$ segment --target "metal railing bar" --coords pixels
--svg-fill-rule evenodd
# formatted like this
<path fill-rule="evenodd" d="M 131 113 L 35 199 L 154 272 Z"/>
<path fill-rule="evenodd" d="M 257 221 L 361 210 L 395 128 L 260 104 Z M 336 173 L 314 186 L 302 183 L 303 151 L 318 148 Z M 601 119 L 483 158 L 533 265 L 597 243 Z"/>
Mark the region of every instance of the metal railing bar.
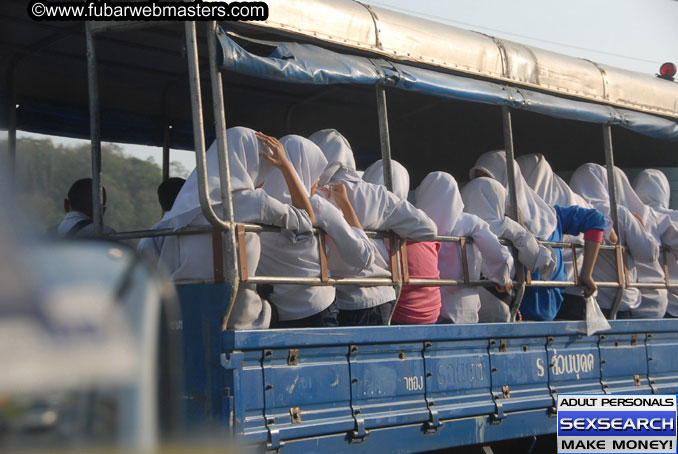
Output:
<path fill-rule="evenodd" d="M 150 237 L 171 236 L 175 236 L 185 234 L 195 234 L 209 232 L 212 228 L 209 226 L 190 226 L 179 230 L 167 229 L 141 230 L 134 231 L 118 232 L 105 235 L 105 238 L 114 239 L 137 239 Z M 267 232 L 275 233 L 281 231 L 280 227 L 262 224 L 240 223 L 236 223 L 236 225 L 243 225 L 246 232 L 258 233 Z M 464 237 L 467 243 L 473 243 L 472 237 L 440 236 L 436 236 L 422 241 L 459 242 Z M 576 248 L 583 248 L 583 245 L 578 243 L 554 242 L 542 241 L 538 240 L 540 244 L 546 245 L 559 248 L 569 248 L 573 246 Z M 364 230 L 364 234 L 370 238 L 376 238 L 380 239 L 389 238 L 389 232 Z M 616 246 L 612 245 L 601 245 L 600 250 L 615 250 Z M 501 244 L 509 246 L 512 244 L 507 240 L 500 239 Z M 315 228 L 311 231 L 317 235 L 319 229 Z M 418 240 L 407 240 L 416 242 Z"/>

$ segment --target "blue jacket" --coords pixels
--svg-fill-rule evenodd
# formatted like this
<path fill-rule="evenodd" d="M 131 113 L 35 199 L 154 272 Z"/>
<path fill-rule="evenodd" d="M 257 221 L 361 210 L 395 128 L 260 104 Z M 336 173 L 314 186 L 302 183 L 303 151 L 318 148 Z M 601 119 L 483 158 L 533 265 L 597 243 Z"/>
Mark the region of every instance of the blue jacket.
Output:
<path fill-rule="evenodd" d="M 605 216 L 599 211 L 595 209 L 588 209 L 576 206 L 568 207 L 554 206 L 558 222 L 555 230 L 548 239 L 548 241 L 561 242 L 564 234 L 578 235 L 591 229 L 605 230 L 607 223 Z M 551 321 L 555 318 L 563 302 L 562 288 L 527 287 L 520 308 L 520 312 L 525 320 Z M 552 276 L 547 280 L 558 281 L 566 281 L 567 277 L 563 263 L 562 248 L 554 248 L 557 256 L 557 266 Z M 542 278 L 538 270 L 532 273 L 532 280 L 541 280 Z"/>

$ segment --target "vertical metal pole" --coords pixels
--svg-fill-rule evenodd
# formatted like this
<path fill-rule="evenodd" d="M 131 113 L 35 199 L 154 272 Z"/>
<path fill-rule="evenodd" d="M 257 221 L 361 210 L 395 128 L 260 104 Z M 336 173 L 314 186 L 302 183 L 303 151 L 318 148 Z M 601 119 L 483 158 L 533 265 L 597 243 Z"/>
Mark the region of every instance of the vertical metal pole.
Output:
<path fill-rule="evenodd" d="M 162 166 L 162 180 L 163 182 L 168 180 L 170 171 L 170 153 L 171 131 L 171 126 L 168 125 L 164 127 L 163 136 L 163 143 Z"/>
<path fill-rule="evenodd" d="M 612 218 L 614 227 L 621 243 L 621 235 L 622 233 L 619 228 L 618 209 L 616 187 L 616 181 L 614 175 L 613 144 L 612 146 L 611 125 L 603 125 L 603 133 L 605 158 L 608 180 L 608 189 L 610 205 L 610 211 Z"/>
<path fill-rule="evenodd" d="M 216 38 L 217 28 L 216 21 L 211 21 L 207 23 L 207 34 L 211 83 L 215 126 L 216 132 L 220 181 L 220 186 L 223 216 L 225 220 L 232 221 L 232 216 L 233 208 L 230 196 L 230 181 L 229 166 L 227 152 L 227 140 L 226 131 L 225 108 L 223 93 L 223 87 L 221 74 L 217 66 L 217 49 Z"/>
<path fill-rule="evenodd" d="M 228 156 L 228 150 L 222 76 L 217 65 L 217 21 L 209 21 L 207 25 L 207 35 L 209 56 L 210 78 L 212 89 L 212 96 L 218 156 L 222 210 L 223 219 L 233 225 L 234 220 L 231 193 L 230 172 Z M 232 284 L 231 300 L 224 318 L 224 326 L 228 326 L 228 321 L 232 311 L 239 284 L 239 272 L 237 252 L 237 241 L 235 229 L 231 228 L 228 233 L 229 237 L 226 245 L 228 281 Z"/>
<path fill-rule="evenodd" d="M 506 156 L 507 175 L 509 196 L 510 203 L 509 212 L 510 217 L 517 222 L 519 222 L 515 176 L 515 167 L 512 127 L 511 112 L 507 106 L 502 106 L 503 125 L 504 141 Z"/>
<path fill-rule="evenodd" d="M 520 222 L 518 211 L 518 207 L 515 178 L 515 166 L 512 127 L 511 113 L 508 106 L 502 106 L 503 129 L 504 137 L 504 143 L 506 155 L 507 176 L 509 196 L 510 203 L 509 212 L 510 217 L 517 222 Z M 524 267 L 517 259 L 517 254 L 513 254 L 516 258 L 515 263 L 517 280 L 519 284 L 513 301 L 510 310 L 511 321 L 515 321 L 526 287 L 524 275 Z"/>
<path fill-rule="evenodd" d="M 387 109 L 385 87 L 378 85 L 376 87 L 377 106 L 378 112 L 381 150 L 384 184 L 389 191 L 393 191 L 390 138 Z"/>
<path fill-rule="evenodd" d="M 91 149 L 92 181 L 93 220 L 94 234 L 100 236 L 103 230 L 103 209 L 102 205 L 103 197 L 102 172 L 101 147 L 101 133 L 100 129 L 101 125 L 97 65 L 94 37 L 87 22 L 85 30 L 87 49 L 87 59 L 89 102 Z"/>
<path fill-rule="evenodd" d="M 381 85 L 376 85 L 376 95 L 381 149 L 384 184 L 389 191 L 393 191 L 390 138 L 387 109 L 385 88 Z M 392 271 L 394 277 L 397 277 L 397 281 L 394 286 L 396 293 L 396 299 L 388 320 L 389 325 L 394 314 L 402 289 L 402 283 L 401 274 L 399 268 Z M 401 266 L 402 259 L 398 243 L 399 239 L 394 233 L 389 240 L 393 243 L 389 246 L 395 250 L 395 260 L 396 266 Z"/>
<path fill-rule="evenodd" d="M 201 87 L 195 22 L 185 22 L 186 43 L 189 81 L 191 101 L 194 144 L 196 159 L 197 180 L 200 205 L 203 213 L 209 222 L 213 225 L 223 229 L 232 227 L 223 222 L 212 209 L 207 176 L 203 115 Z"/>
<path fill-rule="evenodd" d="M 618 238 L 618 247 L 623 245 L 623 233 L 620 228 L 619 224 L 617 198 L 615 174 L 614 169 L 613 149 L 611 129 L 611 125 L 603 125 L 603 133 L 605 157 L 608 181 L 608 190 L 610 206 L 610 212 L 613 222 L 613 226 Z M 623 281 L 622 286 L 618 289 L 610 311 L 610 319 L 615 320 L 620 307 L 625 285 Z M 620 260 L 621 254 L 615 255 L 617 261 Z M 618 269 L 624 264 L 617 263 Z"/>
<path fill-rule="evenodd" d="M 11 67 L 8 71 L 8 113 L 8 156 L 7 163 L 8 171 L 7 173 L 10 178 L 14 178 L 16 166 L 16 153 L 17 137 L 16 98 L 14 78 L 14 72 Z"/>

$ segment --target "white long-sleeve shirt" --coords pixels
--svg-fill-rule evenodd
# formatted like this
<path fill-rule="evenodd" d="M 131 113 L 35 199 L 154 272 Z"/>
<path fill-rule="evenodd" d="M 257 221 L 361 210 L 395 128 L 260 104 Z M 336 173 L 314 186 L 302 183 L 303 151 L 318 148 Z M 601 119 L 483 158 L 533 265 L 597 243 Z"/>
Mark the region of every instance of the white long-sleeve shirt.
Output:
<path fill-rule="evenodd" d="M 141 238 L 136 249 L 136 253 L 142 256 L 152 263 L 160 265 L 159 260 L 165 237 L 159 237 Z M 152 226 L 150 230 L 158 230 L 168 228 L 168 223 L 162 220 Z"/>
<path fill-rule="evenodd" d="M 649 214 L 643 219 L 648 232 L 656 241 L 670 250 L 669 259 L 669 265 L 674 252 L 678 252 L 678 231 L 668 215 L 651 210 Z M 640 306 L 633 310 L 632 317 L 637 318 L 663 318 L 668 306 L 668 293 L 666 289 L 654 289 L 642 288 L 641 292 L 642 298 Z M 664 255 L 660 253 L 656 260 L 641 260 L 636 257 L 635 264 L 637 271 L 638 282 L 656 283 L 663 284 L 665 279 L 664 266 Z"/>
<path fill-rule="evenodd" d="M 309 139 L 318 145 L 327 158 L 328 164 L 320 178 L 320 186 L 329 183 L 343 183 L 346 187 L 349 200 L 363 228 L 367 230 L 390 230 L 407 239 L 426 240 L 436 235 L 437 231 L 435 223 L 422 211 L 390 192 L 383 186 L 369 183 L 362 180 L 355 170 L 355 162 L 350 144 L 337 130 L 321 130 L 311 135 Z M 342 285 L 337 288 L 337 306 L 343 310 L 358 310 L 377 306 L 396 299 L 395 291 L 391 286 L 371 287 L 349 286 Z M 333 262 L 330 269 L 334 277 L 390 277 L 387 251 L 382 240 L 373 241 L 375 249 L 380 251 L 372 265 L 357 273 L 352 267 L 341 261 Z M 335 246 L 329 241 L 330 250 Z"/>
<path fill-rule="evenodd" d="M 529 269 L 533 271 L 540 270 L 544 276 L 550 276 L 553 272 L 557 263 L 554 253 L 549 249 L 539 244 L 535 236 L 514 220 L 505 216 L 505 205 L 506 195 L 504 187 L 497 181 L 489 178 L 481 177 L 471 181 L 462 189 L 461 193 L 464 204 L 464 210 L 479 217 L 488 223 L 490 229 L 497 237 L 509 240 L 518 251 L 518 260 Z"/>
<path fill-rule="evenodd" d="M 641 217 L 649 234 L 659 243 L 667 246 L 673 250 L 678 250 L 678 231 L 668 215 L 659 213 L 644 203 L 633 188 L 626 175 L 621 169 L 615 168 L 615 179 L 617 183 L 619 204 L 624 206 Z M 642 288 L 641 292 L 642 298 L 640 306 L 632 311 L 633 318 L 662 318 L 665 314 L 668 302 L 667 289 L 652 289 Z M 647 261 L 636 257 L 635 263 L 639 282 L 664 283 L 663 257 L 659 256 L 656 260 Z"/>
<path fill-rule="evenodd" d="M 622 244 L 628 248 L 628 262 L 629 278 L 633 283 L 637 278 L 636 261 L 657 261 L 659 253 L 659 244 L 642 226 L 629 210 L 619 203 L 618 208 L 619 234 L 622 240 Z M 587 163 L 580 166 L 573 174 L 570 181 L 570 187 L 610 219 L 611 213 L 609 201 L 607 171 L 602 166 L 592 163 Z M 618 281 L 615 251 L 601 250 L 593 272 L 593 280 L 598 281 Z M 623 293 L 620 311 L 634 310 L 640 305 L 641 297 L 640 291 L 635 288 L 626 288 Z M 618 289 L 612 288 L 599 288 L 597 298 L 600 307 L 610 310 Z M 618 195 L 621 200 L 624 196 L 621 186 Z"/>
<path fill-rule="evenodd" d="M 622 232 L 624 244 L 628 249 L 628 260 L 627 264 L 630 282 L 636 281 L 637 277 L 637 261 L 649 262 L 658 260 L 659 254 L 659 245 L 650 234 L 646 232 L 638 220 L 624 207 L 618 206 L 619 225 Z M 592 274 L 594 281 L 616 282 L 618 280 L 615 250 L 601 250 Z M 623 293 L 620 311 L 636 310 L 641 304 L 641 292 L 635 288 L 626 288 Z M 614 301 L 617 292 L 617 288 L 599 288 L 597 300 L 601 308 L 610 309 Z"/>
<path fill-rule="evenodd" d="M 65 216 L 63 220 L 57 228 L 57 235 L 61 236 L 65 236 L 79 223 L 85 221 L 89 221 L 90 223 L 86 225 L 73 235 L 74 238 L 89 238 L 94 236 L 94 226 L 91 218 L 82 212 L 76 211 L 70 211 Z M 115 230 L 106 225 L 102 225 L 102 230 L 104 234 L 115 233 Z"/>
<path fill-rule="evenodd" d="M 401 200 L 382 186 L 365 182 L 355 175 L 343 175 L 341 170 L 330 182 L 345 184 L 349 200 L 364 230 L 391 230 L 402 237 L 415 240 L 424 240 L 432 238 L 437 232 L 436 226 L 426 214 L 405 200 Z M 395 300 L 395 290 L 389 286 L 365 287 L 343 285 L 337 287 L 337 304 L 340 309 L 347 310 L 365 309 Z M 339 260 L 333 262 L 330 268 L 333 276 L 338 278 L 347 277 L 390 277 L 388 254 L 382 241 L 369 240 L 374 243 L 373 249 L 380 251 L 380 255 L 376 253 L 374 263 L 357 273 L 355 268 Z M 329 243 L 331 254 L 333 246 Z"/>
<path fill-rule="evenodd" d="M 255 222 L 279 226 L 289 232 L 310 239 L 312 227 L 308 214 L 304 211 L 278 201 L 267 194 L 261 189 L 234 192 L 232 196 L 234 209 L 234 218 L 236 222 Z M 160 256 L 160 260 L 167 268 L 173 281 L 198 280 L 209 280 L 214 279 L 212 243 L 211 234 L 166 236 Z M 256 328 L 267 328 L 270 322 L 271 311 L 267 304 L 263 302 L 256 292 L 254 285 L 240 285 L 227 328 L 243 329 Z M 246 250 L 248 274 L 255 275 L 259 263 L 261 246 L 259 236 L 255 233 L 246 233 Z M 204 216 L 198 214 L 189 226 L 209 225 Z M 224 255 L 224 263 L 228 263 L 229 258 Z M 214 208 L 219 209 L 218 205 Z"/>
<path fill-rule="evenodd" d="M 374 243 L 368 239 L 362 230 L 351 227 L 346 223 L 342 213 L 327 200 L 317 195 L 310 197 L 316 220 L 316 225 L 328 234 L 327 239 L 328 243 L 332 242 L 333 246 L 329 248 L 328 261 L 330 265 L 340 260 L 358 272 L 371 266 L 377 253 L 374 248 Z M 293 243 L 288 235 L 276 233 L 261 233 L 262 251 L 257 273 L 261 275 L 280 275 L 300 277 L 319 277 L 321 271 L 320 266 L 318 238 L 315 236 Z M 293 285 L 275 284 L 270 299 L 278 310 L 280 321 L 297 320 L 317 314 L 330 306 L 335 299 L 335 287 L 323 286 Z"/>
<path fill-rule="evenodd" d="M 658 216 L 665 216 L 674 224 L 678 223 L 678 211 L 669 208 L 671 189 L 667 178 L 661 170 L 653 169 L 645 169 L 638 174 L 634 181 L 633 186 L 639 198 L 656 212 Z M 668 254 L 667 261 L 670 279 L 674 282 L 678 279 L 678 254 L 671 244 L 674 239 L 670 238 L 662 238 L 662 242 L 669 246 L 671 249 Z M 678 289 L 669 289 L 667 296 L 667 313 L 673 316 L 678 316 Z M 664 257 L 660 258 L 663 262 Z M 665 218 L 663 222 L 668 221 Z"/>
<path fill-rule="evenodd" d="M 417 207 L 423 210 L 436 224 L 440 235 L 471 237 L 472 241 L 467 249 L 469 279 L 475 280 L 479 279 L 481 272 L 489 279 L 500 285 L 506 285 L 510 282 L 513 259 L 508 248 L 500 244 L 496 235 L 492 233 L 488 224 L 478 216 L 463 212 L 465 206 L 456 181 L 449 173 L 437 171 L 429 173 L 422 181 L 415 193 Z M 456 323 L 476 323 L 481 305 L 478 288 L 472 287 L 444 286 L 440 289 L 442 299 L 441 316 Z M 442 279 L 462 280 L 464 276 L 462 252 L 460 244 L 456 242 L 442 242 L 438 257 L 438 269 Z"/>
<path fill-rule="evenodd" d="M 471 237 L 473 241 L 470 248 L 467 247 L 469 279 L 476 280 L 480 278 L 481 273 L 491 280 L 503 286 L 507 285 L 511 279 L 511 271 L 513 267 L 513 258 L 507 248 L 499 243 L 497 236 L 492 233 L 488 224 L 478 217 L 468 213 L 463 213 L 457 222 L 457 226 L 466 228 L 455 229 L 454 235 Z M 441 289 L 442 302 L 441 315 L 457 324 L 464 323 L 477 323 L 479 319 L 478 314 L 481 304 L 478 288 L 470 287 L 444 286 Z M 441 279 L 463 279 L 463 263 L 461 255 L 461 246 L 457 243 L 443 243 L 439 255 L 439 268 L 441 275 Z"/>
<path fill-rule="evenodd" d="M 543 275 L 550 276 L 557 265 L 555 252 L 539 244 L 535 236 L 518 223 L 505 216 L 506 190 L 499 182 L 491 178 L 479 177 L 470 181 L 461 191 L 465 211 L 476 215 L 487 222 L 491 232 L 498 237 L 509 240 L 518 252 L 518 260 L 530 270 L 539 270 Z M 484 322 L 507 322 L 511 320 L 508 306 L 482 287 L 478 291 L 481 307 L 478 313 L 479 321 Z"/>

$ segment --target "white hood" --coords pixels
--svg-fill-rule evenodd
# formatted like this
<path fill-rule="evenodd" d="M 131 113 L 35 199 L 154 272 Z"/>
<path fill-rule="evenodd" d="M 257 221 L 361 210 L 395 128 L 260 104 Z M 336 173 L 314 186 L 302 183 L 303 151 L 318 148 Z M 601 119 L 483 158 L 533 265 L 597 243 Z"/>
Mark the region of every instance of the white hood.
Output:
<path fill-rule="evenodd" d="M 402 200 L 407 200 L 410 187 L 410 180 L 408 171 L 404 166 L 395 160 L 391 160 L 391 164 L 393 188 L 392 192 Z M 367 167 L 362 177 L 364 181 L 371 183 L 385 186 L 383 174 L 383 163 L 381 159 Z"/>
<path fill-rule="evenodd" d="M 274 168 L 267 160 L 261 158 L 260 153 L 268 152 L 266 147 L 257 139 L 253 130 L 241 126 L 227 129 L 227 139 L 231 193 L 246 190 L 251 190 L 263 183 Z M 197 169 L 194 169 L 180 191 L 171 210 L 163 218 L 173 229 L 178 229 L 187 225 L 201 212 L 198 192 Z M 208 192 L 213 204 L 221 203 L 217 145 L 215 141 L 206 152 L 206 158 L 208 182 Z"/>
<path fill-rule="evenodd" d="M 592 208 L 591 204 L 573 191 L 558 175 L 554 173 L 549 163 L 542 154 L 529 154 L 517 157 L 516 160 L 520 167 L 522 175 L 529 186 L 547 203 L 552 206 L 557 205 L 565 207 L 574 206 L 578 206 L 586 208 Z"/>
<path fill-rule="evenodd" d="M 289 135 L 279 139 L 285 149 L 287 155 L 308 195 L 310 194 L 310 189 L 316 182 L 327 165 L 327 161 L 319 147 L 309 140 L 303 137 L 295 135 Z M 277 168 L 267 180 L 264 189 L 271 196 L 284 203 L 291 204 L 291 198 L 288 186 L 281 172 Z"/>
<path fill-rule="evenodd" d="M 328 162 L 327 166 L 320 178 L 320 186 L 326 185 L 336 174 L 341 173 L 343 179 L 356 180 L 360 180 L 360 176 L 357 174 L 355 161 L 351 147 L 346 138 L 334 129 L 326 129 L 317 131 L 309 136 L 309 140 L 315 143 L 322 151 Z"/>
<path fill-rule="evenodd" d="M 669 206 L 671 190 L 668 180 L 665 174 L 659 170 L 655 169 L 647 169 L 640 172 L 634 180 L 633 186 L 640 199 L 649 206 L 657 210 L 668 210 Z"/>
<path fill-rule="evenodd" d="M 415 191 L 416 203 L 416 207 L 422 210 L 436 223 L 439 235 L 447 235 L 456 236 L 455 229 L 464 209 L 464 205 L 456 180 L 448 173 L 439 171 L 430 173 L 425 177 Z"/>
<path fill-rule="evenodd" d="M 557 219 L 555 210 L 542 199 L 528 185 L 523 178 L 519 166 L 515 163 L 515 178 L 518 206 L 522 215 L 522 221 L 532 233 L 542 240 L 548 239 L 555 230 L 557 225 Z M 508 189 L 508 182 L 506 164 L 506 156 L 504 151 L 491 151 L 480 156 L 475 165 L 470 171 L 470 177 L 475 179 L 477 170 L 481 170 L 502 184 L 504 188 Z M 507 192 L 506 206 L 508 206 L 509 201 Z"/>

